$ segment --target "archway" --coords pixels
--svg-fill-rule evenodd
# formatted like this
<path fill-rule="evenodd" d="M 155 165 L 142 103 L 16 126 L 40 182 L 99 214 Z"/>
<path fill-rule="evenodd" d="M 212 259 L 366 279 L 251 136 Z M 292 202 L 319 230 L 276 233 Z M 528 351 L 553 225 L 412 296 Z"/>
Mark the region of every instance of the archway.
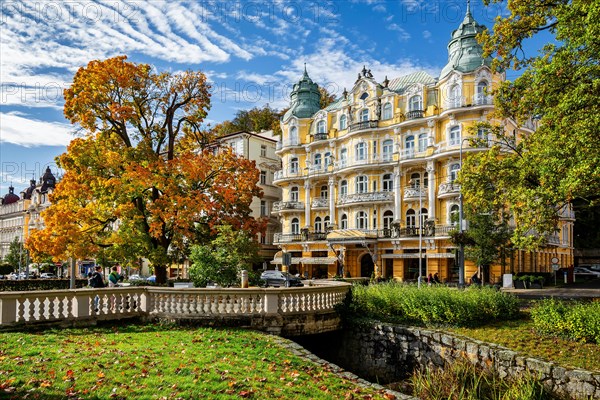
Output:
<path fill-rule="evenodd" d="M 360 261 L 361 267 L 361 277 L 371 277 L 374 271 L 374 264 L 371 255 L 367 253 L 363 255 Z"/>

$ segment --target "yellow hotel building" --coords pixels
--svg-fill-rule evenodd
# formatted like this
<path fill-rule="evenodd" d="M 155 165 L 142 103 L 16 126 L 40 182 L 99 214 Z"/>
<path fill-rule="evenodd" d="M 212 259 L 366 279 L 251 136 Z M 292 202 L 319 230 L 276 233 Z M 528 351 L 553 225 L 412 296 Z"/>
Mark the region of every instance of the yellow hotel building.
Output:
<path fill-rule="evenodd" d="M 449 231 L 454 229 L 459 211 L 459 187 L 454 181 L 460 168 L 460 156 L 487 150 L 470 146 L 466 129 L 480 121 L 486 121 L 494 107 L 490 93 L 506 77 L 490 69 L 491 60 L 482 58 L 482 49 L 474 37 L 483 29 L 469 11 L 448 44 L 448 63 L 437 78 L 421 72 L 377 82 L 369 69 L 363 68 L 353 87 L 325 109 L 319 109 L 319 88 L 306 73 L 293 88 L 289 110 L 282 119 L 282 136 L 275 151 L 282 161 L 282 169 L 274 174 L 274 183 L 282 188 L 282 201 L 274 204 L 272 212 L 281 219 L 282 233 L 276 235 L 274 242 L 285 252 L 292 253 L 290 272 L 316 278 L 329 277 L 342 274 L 353 277 L 392 277 L 399 280 L 413 280 L 419 276 L 419 252 L 421 248 L 422 276 L 437 273 L 442 280 L 458 282 L 457 248 L 449 241 Z M 543 250 L 533 253 L 514 251 L 490 269 L 490 281 L 499 282 L 504 272 L 551 272 L 552 259 L 558 257 L 563 268 L 572 264 L 573 212 L 562 213 L 560 230 Z M 524 134 L 534 129 L 533 125 L 517 128 L 512 121 L 502 121 L 506 128 Z M 478 268 L 466 259 L 465 272 L 466 283 Z M 282 264 L 281 252 L 271 263 Z"/>

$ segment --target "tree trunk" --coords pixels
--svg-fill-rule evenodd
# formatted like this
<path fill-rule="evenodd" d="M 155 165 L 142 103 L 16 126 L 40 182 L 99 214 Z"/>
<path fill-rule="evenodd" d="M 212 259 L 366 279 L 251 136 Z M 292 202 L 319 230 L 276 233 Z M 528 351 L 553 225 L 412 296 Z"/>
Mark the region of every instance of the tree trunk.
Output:
<path fill-rule="evenodd" d="M 481 272 L 482 284 L 491 283 L 493 282 L 490 282 L 490 269 L 489 265 L 482 265 L 481 268 Z"/>
<path fill-rule="evenodd" d="M 154 270 L 156 278 L 156 283 L 159 284 L 163 284 L 167 283 L 167 267 L 165 266 L 154 266 Z"/>

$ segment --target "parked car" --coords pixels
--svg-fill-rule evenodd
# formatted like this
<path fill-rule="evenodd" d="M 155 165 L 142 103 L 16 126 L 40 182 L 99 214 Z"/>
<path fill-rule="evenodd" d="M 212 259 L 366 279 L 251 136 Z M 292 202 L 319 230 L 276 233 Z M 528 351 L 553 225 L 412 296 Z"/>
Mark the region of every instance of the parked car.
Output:
<path fill-rule="evenodd" d="M 146 277 L 146 281 L 151 282 L 156 282 L 156 277 L 157 276 L 153 275 L 151 276 L 147 278 Z"/>
<path fill-rule="evenodd" d="M 41 279 L 55 279 L 58 277 L 55 274 L 51 273 L 41 273 L 40 276 Z"/>
<path fill-rule="evenodd" d="M 575 267 L 574 270 L 574 274 L 581 275 L 586 275 L 590 277 L 593 277 L 600 278 L 600 271 L 593 270 L 586 267 Z"/>
<path fill-rule="evenodd" d="M 294 276 L 289 273 L 276 270 L 267 270 L 261 273 L 261 279 L 265 282 L 265 286 L 271 286 L 278 287 L 282 286 L 287 287 L 301 287 L 305 285 L 302 282 L 298 277 Z"/>

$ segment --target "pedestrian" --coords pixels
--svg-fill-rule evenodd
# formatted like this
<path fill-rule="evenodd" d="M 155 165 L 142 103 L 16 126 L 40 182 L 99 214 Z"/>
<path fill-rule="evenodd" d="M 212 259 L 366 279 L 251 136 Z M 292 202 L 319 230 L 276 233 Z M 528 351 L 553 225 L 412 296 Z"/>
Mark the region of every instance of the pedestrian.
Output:
<path fill-rule="evenodd" d="M 433 282 L 433 276 L 430 272 L 427 278 L 428 287 L 429 286 L 431 286 Z"/>
<path fill-rule="evenodd" d="M 104 282 L 102 271 L 102 266 L 96 266 L 94 271 L 89 279 L 89 285 L 93 288 L 103 288 L 106 286 Z M 97 312 L 99 311 L 99 305 L 100 299 L 97 294 L 94 299 L 94 311 Z"/>
<path fill-rule="evenodd" d="M 123 276 L 118 273 L 117 268 L 116 266 L 112 267 L 112 268 L 108 278 L 108 286 L 110 287 L 114 287 L 119 286 L 119 281 L 123 281 Z"/>
<path fill-rule="evenodd" d="M 441 282 L 439 278 L 439 274 L 436 272 L 433 277 L 433 279 L 434 283 L 438 284 L 442 283 Z"/>

